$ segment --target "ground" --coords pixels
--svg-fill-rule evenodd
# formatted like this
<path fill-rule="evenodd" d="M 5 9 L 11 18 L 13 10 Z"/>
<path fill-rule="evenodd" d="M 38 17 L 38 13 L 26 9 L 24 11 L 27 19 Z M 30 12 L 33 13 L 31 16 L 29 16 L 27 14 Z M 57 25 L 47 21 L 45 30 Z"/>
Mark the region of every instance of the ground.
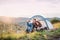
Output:
<path fill-rule="evenodd" d="M 54 28 L 59 28 L 60 26 L 60 22 L 56 23 L 53 24 Z"/>
<path fill-rule="evenodd" d="M 60 29 L 56 30 L 55 31 L 53 30 L 49 32 L 50 31 L 45 30 L 41 32 L 36 32 L 36 31 L 32 33 L 27 33 L 24 31 L 23 31 L 19 33 L 2 33 L 0 36 L 0 40 L 48 40 L 50 38 L 50 40 L 51 40 L 55 39 L 55 36 L 60 38 L 60 36 L 57 35 L 60 35 Z M 54 28 L 59 28 L 60 27 L 60 23 L 57 23 L 53 24 Z M 56 39 L 58 40 L 60 40 L 60 39 Z M 52 37 L 50 37 L 50 36 L 51 36 Z"/>

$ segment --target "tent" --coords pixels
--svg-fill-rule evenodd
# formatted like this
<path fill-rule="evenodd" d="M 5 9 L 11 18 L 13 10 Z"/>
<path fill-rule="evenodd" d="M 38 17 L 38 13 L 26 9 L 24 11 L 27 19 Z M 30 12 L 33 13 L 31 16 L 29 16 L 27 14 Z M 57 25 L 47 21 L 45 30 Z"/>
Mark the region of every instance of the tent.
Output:
<path fill-rule="evenodd" d="M 40 15 L 36 15 L 32 17 L 31 16 L 30 20 L 35 19 L 39 20 L 41 22 L 42 26 L 43 27 L 47 27 L 49 29 L 53 29 L 53 26 L 49 20 L 44 17 Z"/>

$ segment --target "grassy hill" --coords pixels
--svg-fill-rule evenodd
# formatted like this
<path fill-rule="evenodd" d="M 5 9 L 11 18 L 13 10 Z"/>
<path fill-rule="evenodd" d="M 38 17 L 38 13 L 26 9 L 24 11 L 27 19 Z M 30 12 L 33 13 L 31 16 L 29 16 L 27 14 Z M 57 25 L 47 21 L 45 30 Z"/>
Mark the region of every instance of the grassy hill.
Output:
<path fill-rule="evenodd" d="M 47 30 L 40 32 L 42 31 L 38 32 L 28 33 L 28 34 L 24 32 L 18 33 L 12 33 L 8 34 L 4 33 L 0 35 L 0 40 L 60 40 L 60 28 L 56 30 L 48 31 Z"/>
<path fill-rule="evenodd" d="M 32 32 L 34 33 L 26 33 L 25 31 L 25 27 L 26 23 L 25 23 L 28 18 L 11 18 L 3 17 L 2 19 L 1 19 L 0 17 L 0 40 L 60 40 L 60 22 L 55 23 L 53 24 L 54 28 L 58 28 L 56 30 L 52 30 L 50 31 L 46 30 L 37 32 L 37 31 Z M 3 19 L 5 19 L 6 18 L 7 22 L 9 23 L 4 22 L 6 21 L 4 20 Z M 12 19 L 13 21 L 13 23 L 11 23 Z M 3 20 L 2 22 L 1 20 L 2 20 Z M 25 21 L 25 19 L 26 19 L 26 20 Z M 10 21 L 11 22 L 9 22 L 9 21 Z"/>
<path fill-rule="evenodd" d="M 17 30 L 21 30 L 18 28 L 19 26 L 15 24 L 8 24 L 1 22 L 0 23 L 0 28 L 2 27 L 2 29 L 0 29 L 0 35 L 0 40 L 60 40 L 60 30 L 59 26 L 60 28 L 60 23 L 56 23 L 52 25 L 54 25 L 54 27 L 58 27 L 58 29 L 49 31 L 46 30 L 37 32 L 37 31 L 32 32 L 34 33 L 26 33 L 26 32 L 22 30 L 22 31 L 18 33 Z M 14 29 L 10 30 L 11 25 Z M 4 29 L 5 32 L 3 32 Z M 5 24 L 5 29 L 4 27 Z M 10 28 L 7 28 L 8 27 Z M 15 30 L 15 28 L 16 28 L 16 29 Z"/>

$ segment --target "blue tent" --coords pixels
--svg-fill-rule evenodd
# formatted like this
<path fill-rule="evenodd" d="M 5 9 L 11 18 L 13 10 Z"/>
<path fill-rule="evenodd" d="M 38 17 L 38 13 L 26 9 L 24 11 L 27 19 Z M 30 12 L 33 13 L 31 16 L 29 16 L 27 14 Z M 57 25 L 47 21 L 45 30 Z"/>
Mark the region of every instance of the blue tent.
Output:
<path fill-rule="evenodd" d="M 46 24 L 45 25 L 45 27 L 47 27 L 49 29 L 53 29 L 53 26 L 49 20 L 44 17 L 40 15 L 36 15 L 30 18 L 31 21 L 34 17 L 35 20 L 37 18 L 39 21 L 43 21 L 45 23 L 43 24 L 42 25 Z M 42 23 L 43 22 L 41 22 L 41 23 Z"/>

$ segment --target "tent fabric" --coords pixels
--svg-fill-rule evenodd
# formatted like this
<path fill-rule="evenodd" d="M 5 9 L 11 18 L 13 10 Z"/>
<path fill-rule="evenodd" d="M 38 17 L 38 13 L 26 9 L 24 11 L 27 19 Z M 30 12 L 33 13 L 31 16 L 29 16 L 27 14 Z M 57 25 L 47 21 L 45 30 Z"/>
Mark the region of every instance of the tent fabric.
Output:
<path fill-rule="evenodd" d="M 41 27 L 47 27 L 49 29 L 53 29 L 53 26 L 49 20 L 48 21 L 45 17 L 38 15 L 36 15 L 30 18 L 31 21 L 33 18 L 40 20 L 39 21 L 43 21 L 44 23 L 44 24 L 41 22 L 43 26 L 44 25 L 46 25 Z"/>

